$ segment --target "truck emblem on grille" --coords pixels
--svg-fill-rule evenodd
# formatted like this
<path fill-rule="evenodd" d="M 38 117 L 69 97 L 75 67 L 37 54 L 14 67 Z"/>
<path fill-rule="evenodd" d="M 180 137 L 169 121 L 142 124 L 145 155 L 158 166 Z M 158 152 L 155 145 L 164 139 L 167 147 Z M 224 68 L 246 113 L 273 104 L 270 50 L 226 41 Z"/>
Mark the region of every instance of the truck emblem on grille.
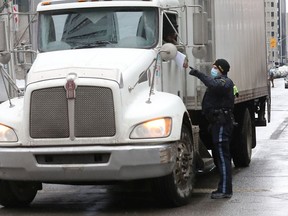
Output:
<path fill-rule="evenodd" d="M 75 99 L 76 97 L 76 85 L 73 79 L 69 79 L 71 80 L 67 80 L 67 82 L 65 86 L 66 91 L 66 95 L 67 99 Z"/>

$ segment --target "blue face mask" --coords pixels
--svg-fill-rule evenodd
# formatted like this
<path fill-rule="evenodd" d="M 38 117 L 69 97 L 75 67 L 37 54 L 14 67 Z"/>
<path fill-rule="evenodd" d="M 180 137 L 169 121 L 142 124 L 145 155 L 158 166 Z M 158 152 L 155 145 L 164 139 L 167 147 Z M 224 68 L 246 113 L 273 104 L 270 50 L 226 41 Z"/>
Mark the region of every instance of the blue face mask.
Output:
<path fill-rule="evenodd" d="M 214 68 L 212 68 L 211 71 L 211 77 L 216 78 L 214 77 L 218 76 L 218 70 Z"/>

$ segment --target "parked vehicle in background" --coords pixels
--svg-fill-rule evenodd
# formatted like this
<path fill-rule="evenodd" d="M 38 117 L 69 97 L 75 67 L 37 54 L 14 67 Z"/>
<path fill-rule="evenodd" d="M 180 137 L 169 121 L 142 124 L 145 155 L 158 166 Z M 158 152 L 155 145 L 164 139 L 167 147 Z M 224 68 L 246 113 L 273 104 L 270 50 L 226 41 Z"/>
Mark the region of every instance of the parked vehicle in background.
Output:
<path fill-rule="evenodd" d="M 285 66 L 280 66 L 278 69 L 278 77 L 282 77 L 282 78 L 287 76 L 288 74 L 288 66 L 284 65 Z"/>
<path fill-rule="evenodd" d="M 285 89 L 288 88 L 288 75 L 286 75 L 284 79 L 284 85 Z"/>
<path fill-rule="evenodd" d="M 270 97 L 270 90 L 267 78 L 264 0 L 209 0 L 192 1 L 188 0 L 114 0 L 104 1 L 54 0 L 41 2 L 38 6 L 38 55 L 27 75 L 24 96 L 14 98 L 0 105 L 0 124 L 0 204 L 11 207 L 28 205 L 33 200 L 43 183 L 95 184 L 99 182 L 112 182 L 144 179 L 152 183 L 153 190 L 160 200 L 171 206 L 180 206 L 188 203 L 192 195 L 196 171 L 203 172 L 215 167 L 210 152 L 211 144 L 209 140 L 208 125 L 201 113 L 201 102 L 206 89 L 202 82 L 183 71 L 183 64 L 177 65 L 175 58 L 178 49 L 172 44 L 163 42 L 163 19 L 177 20 L 179 46 L 185 49 L 190 65 L 208 74 L 215 59 L 220 58 L 227 59 L 231 66 L 230 76 L 238 88 L 240 96 L 236 98 L 234 115 L 238 125 L 235 131 L 231 148 L 234 165 L 238 167 L 248 167 L 251 160 L 252 150 L 256 145 L 256 126 L 266 126 L 266 105 Z M 199 142 L 199 127 L 203 133 Z"/>

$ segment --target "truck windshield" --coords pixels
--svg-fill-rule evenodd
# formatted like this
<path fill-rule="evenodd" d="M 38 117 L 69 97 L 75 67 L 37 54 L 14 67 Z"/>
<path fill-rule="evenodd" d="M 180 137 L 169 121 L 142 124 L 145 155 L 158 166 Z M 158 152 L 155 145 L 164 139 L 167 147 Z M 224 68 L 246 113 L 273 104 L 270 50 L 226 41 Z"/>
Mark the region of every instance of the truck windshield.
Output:
<path fill-rule="evenodd" d="M 149 48 L 156 45 L 158 38 L 158 34 L 157 25 L 158 21 L 157 10 L 154 8 L 137 8 L 123 9 L 119 8 L 95 8 L 73 9 L 57 11 L 50 11 L 40 12 L 39 17 L 39 51 L 43 52 L 72 49 L 91 48 L 99 47 L 102 48 L 108 47 L 123 48 Z"/>

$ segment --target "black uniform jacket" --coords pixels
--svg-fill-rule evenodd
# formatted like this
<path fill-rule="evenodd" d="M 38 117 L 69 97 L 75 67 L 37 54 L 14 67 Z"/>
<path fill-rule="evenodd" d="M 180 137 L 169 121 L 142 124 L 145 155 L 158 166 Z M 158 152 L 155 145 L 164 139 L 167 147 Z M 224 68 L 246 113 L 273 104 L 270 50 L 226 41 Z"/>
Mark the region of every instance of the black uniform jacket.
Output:
<path fill-rule="evenodd" d="M 207 115 L 213 111 L 223 109 L 231 110 L 232 112 L 234 105 L 234 98 L 235 98 L 233 90 L 234 84 L 232 80 L 225 75 L 221 75 L 214 78 L 213 78 L 195 69 L 190 71 L 190 75 L 196 76 L 197 77 L 204 83 L 207 88 L 204 97 L 202 101 L 202 108 L 203 114 Z"/>

